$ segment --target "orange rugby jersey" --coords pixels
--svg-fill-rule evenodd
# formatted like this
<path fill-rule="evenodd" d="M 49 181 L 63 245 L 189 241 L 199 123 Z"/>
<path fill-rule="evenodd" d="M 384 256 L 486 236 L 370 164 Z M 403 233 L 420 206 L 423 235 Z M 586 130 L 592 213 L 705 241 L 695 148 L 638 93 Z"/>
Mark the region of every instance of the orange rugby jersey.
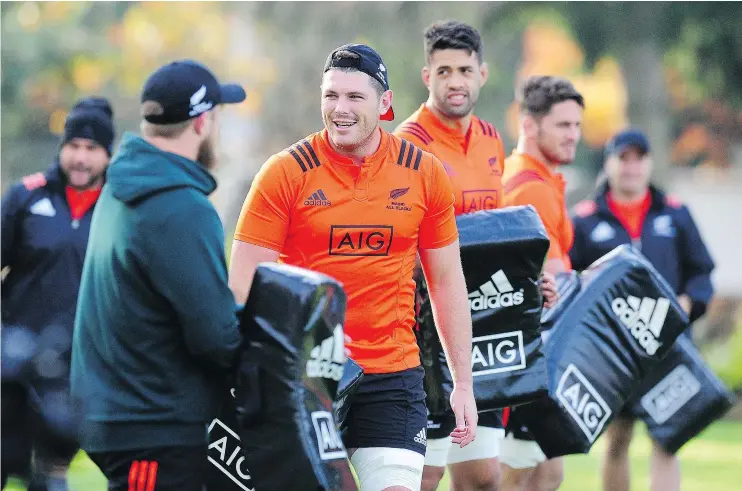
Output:
<path fill-rule="evenodd" d="M 561 259 L 567 269 L 571 269 L 571 263 L 568 253 L 572 245 L 574 237 L 574 230 L 566 206 L 565 193 L 566 183 L 562 175 L 551 170 L 547 165 L 528 155 L 515 151 L 506 159 L 503 177 L 504 195 L 503 206 L 533 205 L 537 211 L 544 225 L 550 240 L 550 246 L 547 259 Z"/>
<path fill-rule="evenodd" d="M 347 344 L 351 357 L 368 373 L 389 373 L 420 366 L 419 354 L 414 332 L 414 291 L 413 270 L 418 249 L 442 248 L 459 238 L 454 217 L 452 188 L 440 161 L 408 142 L 383 131 L 379 149 L 360 165 L 336 153 L 328 144 L 326 130 L 314 134 L 270 158 L 258 172 L 243 206 L 235 235 L 237 240 L 280 251 L 280 262 L 310 269 L 329 275 L 341 282 L 348 297 L 345 331 L 352 340 Z"/>
<path fill-rule="evenodd" d="M 423 103 L 420 108 L 395 129 L 395 134 L 410 141 L 431 153 L 441 160 L 452 184 L 455 196 L 455 211 L 456 215 L 482 210 L 500 208 L 502 199 L 502 187 L 501 180 L 505 156 L 503 142 L 494 126 L 490 123 L 473 116 L 470 127 L 466 135 L 446 125 Z"/>

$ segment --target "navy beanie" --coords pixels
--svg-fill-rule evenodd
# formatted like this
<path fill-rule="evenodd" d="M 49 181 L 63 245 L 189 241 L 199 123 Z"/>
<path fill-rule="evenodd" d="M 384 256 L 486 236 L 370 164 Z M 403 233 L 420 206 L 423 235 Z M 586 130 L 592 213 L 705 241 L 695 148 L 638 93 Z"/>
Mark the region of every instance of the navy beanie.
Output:
<path fill-rule="evenodd" d="M 74 138 L 91 139 L 106 149 L 107 153 L 111 157 L 115 133 L 113 121 L 113 111 L 110 104 L 106 99 L 98 97 L 87 97 L 77 102 L 71 110 L 66 119 L 62 139 L 62 146 Z"/>

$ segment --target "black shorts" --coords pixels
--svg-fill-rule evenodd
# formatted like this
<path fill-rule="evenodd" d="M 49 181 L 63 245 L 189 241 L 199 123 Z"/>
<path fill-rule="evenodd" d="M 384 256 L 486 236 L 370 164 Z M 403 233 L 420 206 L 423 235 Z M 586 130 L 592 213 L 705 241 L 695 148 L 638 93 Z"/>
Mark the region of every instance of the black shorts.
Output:
<path fill-rule="evenodd" d="M 398 372 L 382 374 L 365 374 L 350 404 L 349 411 L 341 429 L 343 442 L 348 449 L 358 448 L 381 447 L 407 449 L 425 455 L 427 439 L 426 396 L 423 387 L 424 372 L 422 366 Z"/>
<path fill-rule="evenodd" d="M 444 416 L 429 416 L 427 422 L 428 438 L 433 439 L 447 438 L 456 427 L 454 414 L 448 414 Z M 502 418 L 502 410 L 490 411 L 478 414 L 478 426 L 482 426 L 492 428 L 503 429 Z"/>
<path fill-rule="evenodd" d="M 207 474 L 207 445 L 197 446 L 162 447 L 147 449 L 97 453 L 93 452 L 88 454 L 91 459 L 101 470 L 108 480 L 108 491 L 128 491 L 133 489 L 149 491 L 206 491 L 205 482 Z"/>

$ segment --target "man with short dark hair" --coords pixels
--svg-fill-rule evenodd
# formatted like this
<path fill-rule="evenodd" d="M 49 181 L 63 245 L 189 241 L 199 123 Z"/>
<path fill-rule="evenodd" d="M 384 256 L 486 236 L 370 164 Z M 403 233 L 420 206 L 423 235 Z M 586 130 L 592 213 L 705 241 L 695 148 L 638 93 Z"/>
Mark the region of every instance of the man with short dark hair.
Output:
<path fill-rule="evenodd" d="M 103 185 L 115 134 L 111 107 L 107 99 L 88 97 L 77 102 L 67 116 L 56 162 L 45 172 L 27 176 L 9 189 L 2 202 L 2 268 L 8 271 L 2 282 L 2 345 L 3 349 L 2 422 L 2 487 L 10 473 L 29 477 L 31 454 L 35 452 L 35 469 L 29 485 L 32 490 L 42 489 L 57 490 L 66 489 L 66 470 L 78 449 L 72 408 L 66 404 L 69 391 L 69 359 L 77 297 L 92 215 Z M 22 368 L 23 360 L 34 360 L 32 374 Z M 49 412 L 53 405 L 57 415 L 55 420 Z"/>
<path fill-rule="evenodd" d="M 553 274 L 570 270 L 571 264 L 568 254 L 573 242 L 573 229 L 566 207 L 565 194 L 566 182 L 558 171 L 560 166 L 569 164 L 574 160 L 581 133 L 584 98 L 568 80 L 549 76 L 537 76 L 526 79 L 515 96 L 519 106 L 519 137 L 517 147 L 505 163 L 503 181 L 505 206 L 532 205 L 539 214 L 551 242 L 544 269 Z M 563 458 L 547 459 L 539 446 L 520 426 L 508 421 L 501 454 L 502 472 L 501 489 L 505 491 L 556 490 L 563 480 Z"/>
<path fill-rule="evenodd" d="M 429 91 L 428 100 L 398 127 L 395 134 L 430 152 L 442 161 L 452 185 L 455 198 L 454 206 L 456 215 L 499 208 L 502 200 L 502 175 L 505 156 L 503 142 L 494 125 L 477 117 L 474 110 L 481 88 L 487 82 L 488 66 L 483 62 L 481 37 L 478 31 L 465 23 L 452 20 L 433 24 L 424 32 L 424 51 L 426 62 L 422 70 L 422 79 Z M 480 414 L 477 440 L 464 448 L 451 444 L 450 433 L 455 424 L 452 416 L 428 418 L 428 443 L 422 487 L 422 491 L 435 491 L 448 465 L 453 489 L 497 490 L 499 481 L 499 462 L 500 442 L 504 434 L 500 411 Z M 542 285 L 548 306 L 556 293 L 550 277 Z"/>
<path fill-rule="evenodd" d="M 604 169 L 607 180 L 600 187 L 595 198 L 575 205 L 573 218 L 575 237 L 570 256 L 575 270 L 583 270 L 596 260 L 622 244 L 632 244 L 642 252 L 678 295 L 678 301 L 688 315 L 691 323 L 704 314 L 713 294 L 713 288 L 710 276 L 714 268 L 714 263 L 686 206 L 651 184 L 652 162 L 649 141 L 642 131 L 627 129 L 617 134 L 606 144 Z M 607 491 L 628 491 L 630 482 L 629 448 L 636 419 L 629 406 L 622 410 L 606 431 L 607 449 L 602 460 L 603 489 Z M 657 442 L 652 443 L 650 474 L 652 491 L 678 491 L 680 487 L 680 469 L 677 457 L 667 453 Z M 683 335 L 690 336 L 689 329 Z"/>
<path fill-rule="evenodd" d="M 471 371 L 471 320 L 460 257 L 451 186 L 438 158 L 380 129 L 378 121 L 394 119 L 386 67 L 378 53 L 367 45 L 351 44 L 337 48 L 327 57 L 321 88 L 321 110 L 325 128 L 270 158 L 260 169 L 245 200 L 232 247 L 230 282 L 238 300 L 246 298 L 258 263 L 276 261 L 318 271 L 340 280 L 348 299 L 344 332 L 351 338 L 346 344 L 350 355 L 366 372 L 352 401 L 343 426 L 343 439 L 363 491 L 415 491 L 420 488 L 427 440 L 423 373 L 414 331 L 414 291 L 413 270 L 418 252 L 430 287 L 433 310 L 455 383 L 451 399 L 457 423 L 452 432 L 453 443 L 464 446 L 474 440 L 477 422 Z M 385 89 L 379 95 L 377 83 Z"/>
<path fill-rule="evenodd" d="M 81 445 L 108 478 L 108 490 L 202 491 L 207 472 L 207 424 L 216 416 L 221 395 L 227 391 L 228 370 L 233 367 L 242 338 L 238 325 L 238 307 L 228 286 L 222 223 L 208 197 L 217 185 L 209 170 L 216 166 L 220 106 L 243 101 L 246 93 L 239 85 L 221 85 L 207 68 L 193 61 L 176 61 L 160 68 L 148 78 L 141 95 L 142 137 L 126 133 L 114 159 L 93 220 L 78 304 L 72 355 L 72 391 L 81 403 L 85 420 L 81 433 Z"/>

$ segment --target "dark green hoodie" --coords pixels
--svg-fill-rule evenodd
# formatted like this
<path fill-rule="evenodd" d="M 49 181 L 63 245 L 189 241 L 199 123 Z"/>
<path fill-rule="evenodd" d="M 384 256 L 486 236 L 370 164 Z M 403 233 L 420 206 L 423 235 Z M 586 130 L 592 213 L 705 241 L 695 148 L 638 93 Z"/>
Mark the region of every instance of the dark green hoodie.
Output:
<path fill-rule="evenodd" d="M 217 187 L 214 179 L 200 164 L 169 152 L 163 152 L 136 135 L 126 134 L 107 172 L 107 180 L 93 216 L 79 296 L 74 334 L 71 379 L 73 395 L 83 403 L 85 421 L 81 433 L 81 446 L 90 453 L 175 445 L 199 445 L 207 442 L 206 424 L 216 415 L 218 402 L 228 388 L 224 385 L 241 341 L 234 298 L 228 287 L 222 223 L 207 196 Z"/>

